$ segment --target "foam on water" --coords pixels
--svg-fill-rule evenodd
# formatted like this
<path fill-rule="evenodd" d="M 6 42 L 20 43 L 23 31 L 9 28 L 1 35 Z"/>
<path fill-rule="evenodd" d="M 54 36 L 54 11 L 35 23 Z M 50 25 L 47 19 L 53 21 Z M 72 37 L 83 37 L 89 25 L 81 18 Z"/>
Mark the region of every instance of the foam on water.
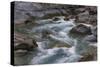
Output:
<path fill-rule="evenodd" d="M 60 20 L 52 23 L 48 23 L 41 26 L 35 27 L 36 28 L 33 27 L 32 31 L 35 32 L 40 30 L 41 31 L 46 30 L 44 29 L 48 29 L 52 31 L 56 31 L 54 30 L 55 28 L 59 30 L 56 34 L 52 34 L 48 35 L 51 39 L 58 41 L 60 41 L 64 43 L 66 43 L 72 46 L 71 48 L 62 47 L 56 48 L 58 47 L 49 49 L 45 49 L 42 47 L 46 45 L 43 45 L 43 42 L 38 42 L 38 49 L 40 52 L 34 57 L 33 58 L 30 63 L 31 64 L 37 64 L 52 63 L 60 63 L 69 62 L 73 62 L 78 61 L 78 60 L 80 57 L 80 55 L 76 54 L 75 49 L 75 45 L 72 45 L 76 42 L 74 40 L 70 39 L 68 35 L 67 34 L 70 29 L 74 26 L 75 26 L 74 21 L 73 19 L 68 21 L 64 21 L 63 19 Z"/>

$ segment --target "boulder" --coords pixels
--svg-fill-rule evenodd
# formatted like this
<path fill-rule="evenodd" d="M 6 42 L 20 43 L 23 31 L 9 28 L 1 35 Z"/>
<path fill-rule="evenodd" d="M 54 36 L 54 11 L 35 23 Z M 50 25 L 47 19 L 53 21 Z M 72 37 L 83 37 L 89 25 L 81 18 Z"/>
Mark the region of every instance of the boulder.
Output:
<path fill-rule="evenodd" d="M 81 62 L 86 61 L 93 61 L 94 59 L 94 55 L 88 54 L 84 54 L 82 58 L 79 59 L 79 62 L 83 61 Z"/>
<path fill-rule="evenodd" d="M 92 31 L 93 35 L 97 37 L 97 26 L 93 27 Z"/>
<path fill-rule="evenodd" d="M 75 34 L 73 33 L 78 34 L 89 34 L 90 36 L 91 32 L 92 34 L 91 27 L 86 25 L 87 24 L 79 24 L 77 25 L 70 30 L 70 34 L 71 33 Z"/>
<path fill-rule="evenodd" d="M 85 37 L 84 40 L 88 42 L 97 42 L 97 37 L 94 35 L 89 35 Z"/>
<path fill-rule="evenodd" d="M 38 46 L 35 40 L 27 36 L 20 33 L 14 33 L 14 50 L 27 50 L 28 51 L 33 49 L 34 48 L 38 47 Z"/>
<path fill-rule="evenodd" d="M 55 21 L 59 21 L 61 19 L 59 17 L 55 17 L 51 20 Z"/>
<path fill-rule="evenodd" d="M 79 60 L 79 62 L 88 61 L 96 61 L 97 59 L 97 47 L 91 46 L 90 45 L 87 49 L 80 54 L 82 56 Z"/>
<path fill-rule="evenodd" d="M 87 11 L 80 13 L 77 15 L 76 22 L 79 23 L 86 23 L 89 19 L 89 12 Z"/>
<path fill-rule="evenodd" d="M 15 52 L 17 50 L 25 50 L 29 51 L 32 50 L 32 49 L 37 47 L 37 45 L 33 46 L 27 43 L 21 43 L 15 46 L 14 47 Z"/>
<path fill-rule="evenodd" d="M 97 42 L 97 26 L 96 26 L 92 28 L 92 34 L 91 35 L 87 35 L 84 39 L 85 41 L 90 42 Z"/>

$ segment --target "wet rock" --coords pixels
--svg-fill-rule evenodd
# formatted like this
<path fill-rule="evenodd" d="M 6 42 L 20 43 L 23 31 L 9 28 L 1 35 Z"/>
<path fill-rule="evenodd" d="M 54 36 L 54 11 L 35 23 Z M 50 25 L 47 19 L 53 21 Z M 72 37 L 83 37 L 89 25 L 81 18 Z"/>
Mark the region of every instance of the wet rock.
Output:
<path fill-rule="evenodd" d="M 75 9 L 76 13 L 78 14 L 84 12 L 85 12 L 86 9 L 83 7 L 81 8 Z"/>
<path fill-rule="evenodd" d="M 83 61 L 81 62 L 86 61 L 93 61 L 94 60 L 94 56 L 90 54 L 84 54 L 83 56 L 79 61 L 79 62 Z"/>
<path fill-rule="evenodd" d="M 65 9 L 64 8 L 63 9 L 64 5 L 61 6 L 60 4 L 60 6 L 55 4 L 56 5 L 52 4 L 47 4 L 37 3 L 33 3 L 29 2 L 31 3 L 27 2 L 15 2 L 15 11 L 14 9 L 15 13 L 15 21 L 18 20 L 23 19 L 24 20 L 28 18 L 29 16 L 28 17 L 27 13 L 36 18 L 39 18 L 48 17 L 61 15 L 60 16 L 63 14 L 64 15 L 65 14 L 66 16 L 67 13 Z"/>
<path fill-rule="evenodd" d="M 59 17 L 55 17 L 54 16 L 53 21 L 57 21 L 61 19 Z"/>
<path fill-rule="evenodd" d="M 38 46 L 35 40 L 27 36 L 20 33 L 15 33 L 14 36 L 14 50 L 27 50 L 28 51 L 33 49 L 34 48 L 38 47 Z"/>
<path fill-rule="evenodd" d="M 84 11 L 86 12 L 79 13 L 77 16 L 76 22 L 79 23 L 86 23 L 89 19 L 89 12 L 88 11 Z"/>
<path fill-rule="evenodd" d="M 96 10 L 90 8 L 95 8 L 93 7 L 86 7 L 81 9 L 80 8 L 76 10 L 78 12 L 76 16 L 76 22 L 79 23 L 85 23 L 95 25 L 97 25 L 97 16 L 96 11 L 98 10 L 94 9 Z"/>
<path fill-rule="evenodd" d="M 21 56 L 26 55 L 28 51 L 26 50 L 18 50 L 14 51 L 14 52 L 16 56 Z"/>
<path fill-rule="evenodd" d="M 85 41 L 90 42 L 97 42 L 97 27 L 98 26 L 92 28 L 92 35 L 89 35 L 84 38 Z"/>
<path fill-rule="evenodd" d="M 37 47 L 37 44 L 32 45 L 27 43 L 19 43 L 19 44 L 15 46 L 14 50 L 27 50 L 27 51 L 31 50 L 36 47 Z"/>
<path fill-rule="evenodd" d="M 97 43 L 91 43 L 88 45 L 95 47 L 97 47 Z"/>
<path fill-rule="evenodd" d="M 94 26 L 92 30 L 94 31 L 92 31 L 93 35 L 97 37 L 97 26 L 96 26 L 95 27 Z"/>
<path fill-rule="evenodd" d="M 97 7 L 95 6 L 93 7 L 86 7 L 86 8 L 89 12 L 90 15 L 96 15 L 97 13 Z"/>
<path fill-rule="evenodd" d="M 53 42 L 47 45 L 49 46 L 45 47 L 48 49 L 55 48 L 62 48 L 60 47 L 68 48 L 72 47 L 70 44 L 59 42 L 56 41 L 56 42 L 53 43 Z"/>
<path fill-rule="evenodd" d="M 97 37 L 94 35 L 89 35 L 85 37 L 84 40 L 88 42 L 97 42 Z"/>
<path fill-rule="evenodd" d="M 56 34 L 56 32 L 54 30 L 50 29 L 44 29 L 42 32 L 42 38 L 48 38 L 50 34 Z"/>
<path fill-rule="evenodd" d="M 69 44 L 54 44 L 56 45 L 52 47 L 54 48 L 55 47 L 64 47 L 68 48 L 72 47 L 67 45 Z"/>
<path fill-rule="evenodd" d="M 80 34 L 89 34 L 90 35 L 92 33 L 91 28 L 90 26 L 86 26 L 85 24 L 80 24 L 74 27 L 70 30 L 70 33 L 72 33 L 75 34 L 73 33 Z"/>
<path fill-rule="evenodd" d="M 80 58 L 79 62 L 88 61 L 96 61 L 97 59 L 97 47 L 93 46 L 90 46 L 86 49 L 87 50 L 81 53 L 82 57 Z"/>
<path fill-rule="evenodd" d="M 74 5 L 76 6 L 72 5 L 66 5 L 68 6 L 64 5 L 52 4 L 48 4 L 36 3 L 22 2 L 15 2 L 15 11 L 14 9 L 15 13 L 15 18 L 14 16 L 15 22 L 21 20 L 27 21 L 25 20 L 28 19 L 30 16 L 26 14 L 30 14 L 33 18 L 34 19 L 38 19 L 43 18 L 41 19 L 46 18 L 51 18 L 55 16 L 71 16 L 69 15 L 77 16 L 77 20 L 76 21 L 80 23 L 81 22 L 82 23 L 86 22 L 84 23 L 91 23 L 95 25 L 96 22 L 93 22 L 97 20 L 96 16 L 97 18 L 97 7 L 93 6 L 88 6 L 90 7 L 86 6 L 84 6 Z M 91 22 L 92 19 L 93 19 L 95 20 Z M 54 19 L 57 20 L 57 19 L 58 18 Z M 68 20 L 68 18 L 65 19 Z M 93 17 L 90 17 L 91 16 Z M 26 23 L 27 25 L 27 22 Z"/>

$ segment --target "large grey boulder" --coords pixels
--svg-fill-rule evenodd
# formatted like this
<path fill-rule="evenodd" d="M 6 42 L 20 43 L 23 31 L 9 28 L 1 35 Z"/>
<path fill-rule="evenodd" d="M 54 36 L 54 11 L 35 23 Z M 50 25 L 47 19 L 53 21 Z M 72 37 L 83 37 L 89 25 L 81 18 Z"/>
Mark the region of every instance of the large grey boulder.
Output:
<path fill-rule="evenodd" d="M 85 37 L 84 40 L 88 42 L 97 42 L 97 37 L 94 35 L 89 35 Z"/>
<path fill-rule="evenodd" d="M 24 35 L 20 33 L 14 33 L 14 50 L 25 50 L 29 51 L 33 49 L 34 48 L 38 47 L 38 46 L 35 40 Z"/>
<path fill-rule="evenodd" d="M 79 24 L 77 25 L 70 30 L 70 34 L 71 33 L 75 34 L 73 33 L 81 35 L 82 34 L 90 34 L 88 35 L 92 34 L 91 27 L 89 26 L 84 25 L 86 24 Z"/>

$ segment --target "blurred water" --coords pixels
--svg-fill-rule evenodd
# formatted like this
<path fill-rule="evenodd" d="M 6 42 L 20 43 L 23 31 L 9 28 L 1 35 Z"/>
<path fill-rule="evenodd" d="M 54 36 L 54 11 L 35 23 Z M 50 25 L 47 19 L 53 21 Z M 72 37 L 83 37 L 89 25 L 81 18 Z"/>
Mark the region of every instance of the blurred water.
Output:
<path fill-rule="evenodd" d="M 73 62 L 77 62 L 81 57 L 80 53 L 86 51 L 86 47 L 87 49 L 88 47 L 87 43 L 82 42 L 83 38 L 82 40 L 83 37 L 75 38 L 72 37 L 68 34 L 70 30 L 74 25 L 75 27 L 74 21 L 75 20 L 71 19 L 68 21 L 64 21 L 62 17 L 59 21 L 52 21 L 52 19 L 40 20 L 37 21 L 38 25 L 33 27 L 32 28 L 30 32 L 30 33 L 35 35 L 31 36 L 35 38 L 33 39 L 36 39 L 38 44 L 38 48 L 37 48 L 23 56 L 16 56 L 15 59 L 15 64 L 21 65 L 30 64 L 41 64 L 60 63 Z"/>

